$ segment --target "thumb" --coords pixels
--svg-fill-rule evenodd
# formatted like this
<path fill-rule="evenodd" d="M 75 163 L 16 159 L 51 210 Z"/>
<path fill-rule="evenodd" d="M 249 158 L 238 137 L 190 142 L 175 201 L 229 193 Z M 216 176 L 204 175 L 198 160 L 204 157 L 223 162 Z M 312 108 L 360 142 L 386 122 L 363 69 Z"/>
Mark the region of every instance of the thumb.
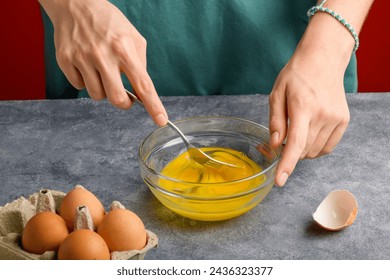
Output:
<path fill-rule="evenodd" d="M 269 97 L 270 107 L 269 127 L 270 133 L 270 146 L 274 149 L 280 146 L 283 142 L 286 136 L 287 130 L 287 104 L 285 92 L 285 88 L 283 86 L 276 84 L 273 89 Z"/>

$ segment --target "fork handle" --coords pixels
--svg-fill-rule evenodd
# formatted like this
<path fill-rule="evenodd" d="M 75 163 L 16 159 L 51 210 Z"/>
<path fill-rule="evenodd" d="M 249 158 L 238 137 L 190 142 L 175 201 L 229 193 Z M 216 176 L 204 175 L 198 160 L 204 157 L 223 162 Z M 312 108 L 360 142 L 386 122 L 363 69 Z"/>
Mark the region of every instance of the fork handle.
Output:
<path fill-rule="evenodd" d="M 189 143 L 189 141 L 188 140 L 178 127 L 174 124 L 168 119 L 167 121 L 167 125 L 171 127 L 173 130 L 177 132 L 183 141 L 187 149 L 188 149 L 193 146 Z M 137 96 L 126 89 L 125 90 L 130 99 L 145 108 L 144 104 L 143 103 Z"/>
<path fill-rule="evenodd" d="M 167 121 L 167 125 L 171 127 L 172 129 L 176 131 L 183 141 L 187 149 L 187 150 L 193 146 L 189 143 L 189 141 L 188 140 L 178 127 L 170 121 L 168 119 Z"/>
<path fill-rule="evenodd" d="M 130 99 L 135 102 L 144 107 L 144 104 L 143 103 L 137 96 L 126 89 L 125 90 Z"/>

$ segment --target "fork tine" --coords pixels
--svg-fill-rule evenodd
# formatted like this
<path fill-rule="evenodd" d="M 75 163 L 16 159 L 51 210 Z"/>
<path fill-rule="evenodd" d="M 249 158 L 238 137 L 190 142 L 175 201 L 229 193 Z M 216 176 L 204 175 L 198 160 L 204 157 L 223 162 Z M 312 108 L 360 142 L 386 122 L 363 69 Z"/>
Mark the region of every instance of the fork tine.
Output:
<path fill-rule="evenodd" d="M 202 165 L 207 165 L 217 169 L 223 166 L 237 167 L 238 166 L 229 163 L 223 162 L 220 161 L 211 157 L 201 150 L 191 145 L 191 146 L 188 150 L 189 155 L 190 153 L 191 158 L 197 162 Z"/>

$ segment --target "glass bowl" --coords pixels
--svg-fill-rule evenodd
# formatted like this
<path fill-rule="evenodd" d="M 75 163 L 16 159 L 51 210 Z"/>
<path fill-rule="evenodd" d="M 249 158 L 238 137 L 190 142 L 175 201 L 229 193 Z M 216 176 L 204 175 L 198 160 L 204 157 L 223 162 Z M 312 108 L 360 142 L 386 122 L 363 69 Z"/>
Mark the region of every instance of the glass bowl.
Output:
<path fill-rule="evenodd" d="M 243 153 L 262 168 L 253 175 L 237 180 L 214 183 L 199 183 L 179 180 L 162 175 L 161 172 L 166 165 L 185 151 L 184 143 L 170 127 L 166 126 L 157 129 L 147 136 L 140 146 L 139 151 L 140 170 L 142 178 L 156 198 L 165 206 L 178 214 L 195 220 L 210 221 L 226 220 L 243 214 L 257 205 L 268 195 L 274 184 L 276 167 L 280 159 L 280 150 L 275 151 L 269 147 L 269 130 L 265 127 L 251 121 L 237 118 L 223 117 L 198 117 L 175 122 L 192 144 L 198 147 L 215 147 L 230 148 Z M 207 190 L 207 192 L 197 191 L 193 190 Z"/>

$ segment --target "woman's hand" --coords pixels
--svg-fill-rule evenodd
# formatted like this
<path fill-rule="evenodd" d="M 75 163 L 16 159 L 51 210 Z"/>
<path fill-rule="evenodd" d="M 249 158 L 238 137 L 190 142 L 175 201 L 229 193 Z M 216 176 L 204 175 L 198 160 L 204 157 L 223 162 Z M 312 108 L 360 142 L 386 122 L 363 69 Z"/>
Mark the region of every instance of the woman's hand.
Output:
<path fill-rule="evenodd" d="M 106 98 L 114 105 L 123 109 L 129 108 L 132 103 L 125 92 L 121 78 L 121 72 L 125 73 L 131 83 L 133 88 L 144 103 L 147 110 L 157 125 L 165 125 L 167 120 L 167 114 L 157 94 L 152 81 L 147 72 L 146 65 L 146 41 L 120 10 L 106 0 L 66 0 L 39 0 L 53 23 L 57 62 L 71 84 L 78 89 L 86 88 L 91 98 L 98 100 Z"/>
<path fill-rule="evenodd" d="M 343 82 L 343 71 L 335 71 L 328 64 L 326 58 L 306 56 L 298 52 L 279 74 L 270 97 L 270 122 L 271 144 L 273 148 L 280 146 L 287 136 L 286 144 L 283 150 L 282 159 L 278 167 L 276 184 L 282 186 L 292 172 L 299 159 L 318 157 L 331 152 L 339 142 L 348 125 L 349 119 L 349 112 L 346 100 Z"/>
<path fill-rule="evenodd" d="M 312 18 L 294 54 L 288 63 L 280 73 L 275 82 L 270 98 L 270 123 L 271 147 L 275 148 L 280 146 L 286 138 L 286 143 L 282 153 L 282 158 L 277 169 L 276 180 L 276 185 L 283 186 L 295 167 L 299 159 L 318 157 L 331 152 L 339 142 L 347 127 L 350 117 L 343 83 L 345 71 L 349 62 L 355 42 L 349 31 L 333 17 L 325 13 L 318 12 Z M 360 33 L 363 23 L 374 0 L 364 0 L 346 1 L 328 0 L 325 6 L 336 11 L 346 19 L 348 23 L 355 28 L 356 34 Z"/>

